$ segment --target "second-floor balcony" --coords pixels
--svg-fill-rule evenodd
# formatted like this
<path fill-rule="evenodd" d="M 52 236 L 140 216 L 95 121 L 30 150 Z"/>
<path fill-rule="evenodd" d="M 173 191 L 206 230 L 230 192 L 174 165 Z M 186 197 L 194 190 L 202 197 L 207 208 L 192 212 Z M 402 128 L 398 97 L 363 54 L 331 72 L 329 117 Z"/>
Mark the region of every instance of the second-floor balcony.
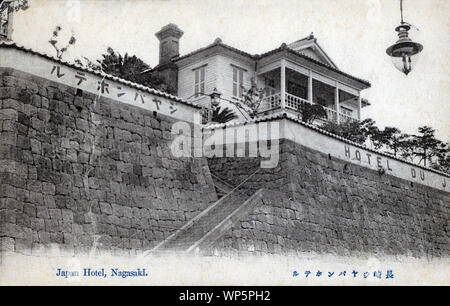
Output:
<path fill-rule="evenodd" d="M 311 105 L 316 104 L 312 102 L 289 93 L 285 93 L 285 109 L 302 114 L 302 110 L 305 109 L 305 105 Z M 282 101 L 280 92 L 264 97 L 263 101 L 259 108 L 259 112 L 263 113 L 276 110 L 281 108 Z M 322 106 L 326 112 L 326 116 L 317 119 L 336 122 L 338 122 L 337 112 L 336 109 L 324 106 Z M 361 120 L 352 113 L 351 114 L 340 112 L 339 117 L 339 122 L 341 123 L 349 121 L 358 121 Z"/>
<path fill-rule="evenodd" d="M 258 114 L 267 114 L 282 110 L 296 114 L 301 118 L 303 112 L 307 105 L 320 104 L 325 111 L 326 115 L 319 119 L 320 122 L 329 121 L 337 123 L 342 123 L 350 121 L 360 121 L 361 117 L 361 109 L 367 102 L 362 100 L 360 94 L 360 90 L 326 75 L 311 70 L 284 59 L 281 59 L 277 62 L 268 64 L 267 67 L 262 67 L 257 74 L 257 85 L 265 89 L 265 93 L 264 98 L 258 109 Z"/>

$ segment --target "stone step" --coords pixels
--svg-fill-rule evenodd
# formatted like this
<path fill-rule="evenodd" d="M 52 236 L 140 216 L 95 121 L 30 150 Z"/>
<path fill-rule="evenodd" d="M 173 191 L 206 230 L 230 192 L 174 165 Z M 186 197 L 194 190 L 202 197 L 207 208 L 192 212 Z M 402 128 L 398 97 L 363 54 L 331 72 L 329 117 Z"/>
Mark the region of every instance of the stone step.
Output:
<path fill-rule="evenodd" d="M 263 197 L 263 187 L 257 191 L 251 196 L 242 204 L 235 208 L 231 213 L 227 214 L 225 218 L 204 235 L 187 249 L 186 252 L 198 253 L 203 250 L 207 250 L 209 246 L 213 244 L 217 240 L 225 233 L 237 222 L 254 210 Z"/>
<path fill-rule="evenodd" d="M 238 193 L 236 194 L 232 194 L 223 201 L 211 209 L 184 231 L 179 233 L 176 238 L 166 244 L 165 249 L 187 250 L 186 246 L 190 246 L 200 239 L 222 221 L 243 203 L 249 197 L 244 193 Z"/>
<path fill-rule="evenodd" d="M 257 169 L 253 174 L 248 177 L 236 187 L 232 189 L 224 196 L 196 216 L 151 250 L 144 253 L 166 251 L 185 251 L 189 249 L 199 241 L 202 241 L 206 235 L 215 229 L 220 224 L 236 211 L 239 207 L 246 203 L 247 200 L 253 196 L 253 193 L 245 185 L 250 178 L 258 172 Z M 220 178 L 216 177 L 215 179 L 222 184 L 223 188 L 230 188 L 229 184 L 222 182 Z"/>

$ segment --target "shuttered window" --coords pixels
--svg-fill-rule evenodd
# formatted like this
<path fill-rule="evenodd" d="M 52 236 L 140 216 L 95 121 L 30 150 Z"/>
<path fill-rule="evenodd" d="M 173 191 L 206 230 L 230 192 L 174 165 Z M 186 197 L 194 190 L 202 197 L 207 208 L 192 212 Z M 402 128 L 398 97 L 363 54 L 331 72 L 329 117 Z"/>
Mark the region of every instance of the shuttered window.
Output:
<path fill-rule="evenodd" d="M 236 97 L 242 97 L 243 93 L 243 88 L 244 70 L 236 67 L 233 67 L 233 96 Z"/>
<path fill-rule="evenodd" d="M 202 67 L 195 70 L 194 69 L 195 77 L 195 82 L 194 89 L 195 97 L 201 96 L 200 95 L 200 93 L 204 94 L 205 92 L 205 67 Z"/>

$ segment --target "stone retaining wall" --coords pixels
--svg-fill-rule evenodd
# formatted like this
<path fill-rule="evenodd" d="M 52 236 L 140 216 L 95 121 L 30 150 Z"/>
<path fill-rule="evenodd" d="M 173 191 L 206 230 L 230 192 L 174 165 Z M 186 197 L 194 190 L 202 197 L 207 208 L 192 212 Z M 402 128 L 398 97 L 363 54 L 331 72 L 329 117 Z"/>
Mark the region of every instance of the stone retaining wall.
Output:
<path fill-rule="evenodd" d="M 158 113 L 91 94 L 76 88 L 7 68 L 0 68 L 0 246 L 1 250 L 30 254 L 55 244 L 72 253 L 89 252 L 100 249 L 120 253 L 135 253 L 152 247 L 175 231 L 217 199 L 210 171 L 236 186 L 259 168 L 259 171 L 245 184 L 251 194 L 264 186 L 264 201 L 214 244 L 217 252 L 262 253 L 282 254 L 302 252 L 348 254 L 396 254 L 449 257 L 449 212 L 450 194 L 445 191 L 406 180 L 313 150 L 289 140 L 280 140 L 280 162 L 276 168 L 262 170 L 259 158 L 174 158 L 169 146 L 174 135 L 170 132 L 175 119 Z"/>
<path fill-rule="evenodd" d="M 173 118 L 104 98 L 15 70 L 2 68 L 0 84 L 0 245 L 2 250 L 30 253 L 55 243 L 70 252 L 87 252 L 97 249 L 117 250 L 117 252 L 147 249 L 163 239 L 217 199 L 206 160 L 202 158 L 193 159 L 172 157 L 169 145 L 174 136 L 171 132 Z"/>
<path fill-rule="evenodd" d="M 449 225 L 450 193 L 391 176 L 337 159 L 286 140 L 282 140 L 280 146 L 280 163 L 276 169 L 261 170 L 260 177 L 254 181 L 253 190 L 265 186 L 264 204 L 257 207 L 255 211 L 234 226 L 235 227 L 215 244 L 216 253 L 288 254 L 302 252 L 332 253 L 340 255 L 360 254 L 379 254 L 446 257 L 450 255 Z M 216 158 L 208 160 L 211 172 L 233 184 L 238 183 L 259 165 L 259 159 Z"/>

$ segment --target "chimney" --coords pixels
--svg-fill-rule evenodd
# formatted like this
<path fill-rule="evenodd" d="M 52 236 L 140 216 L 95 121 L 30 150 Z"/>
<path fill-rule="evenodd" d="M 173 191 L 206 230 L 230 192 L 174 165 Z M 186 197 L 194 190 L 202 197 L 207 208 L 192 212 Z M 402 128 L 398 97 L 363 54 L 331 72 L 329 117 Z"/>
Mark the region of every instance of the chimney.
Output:
<path fill-rule="evenodd" d="M 177 94 L 178 90 L 178 69 L 177 65 L 170 60 L 174 57 L 179 56 L 179 41 L 184 33 L 179 29 L 177 25 L 170 23 L 162 28 L 154 35 L 159 39 L 160 43 L 159 52 L 159 64 L 154 68 L 153 73 L 163 78 L 166 86 L 164 90 L 172 94 Z"/>
<path fill-rule="evenodd" d="M 160 42 L 159 59 L 159 66 L 170 62 L 171 58 L 175 57 L 179 55 L 179 41 L 184 33 L 179 29 L 177 25 L 170 23 L 162 28 L 162 29 L 155 34 L 157 38 L 158 38 Z"/>

